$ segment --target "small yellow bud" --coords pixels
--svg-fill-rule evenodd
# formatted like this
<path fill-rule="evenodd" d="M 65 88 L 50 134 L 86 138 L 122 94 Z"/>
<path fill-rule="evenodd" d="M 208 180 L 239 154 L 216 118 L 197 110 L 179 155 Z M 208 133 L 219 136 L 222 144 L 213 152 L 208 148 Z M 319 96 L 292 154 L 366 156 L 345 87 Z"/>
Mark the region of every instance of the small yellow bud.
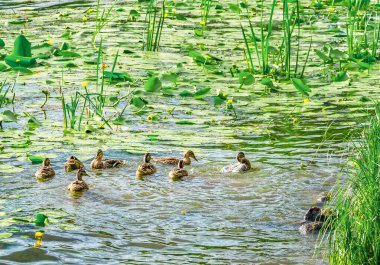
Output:
<path fill-rule="evenodd" d="M 46 42 L 48 43 L 46 44 L 52 45 L 55 43 L 51 40 L 50 40 Z"/>
<path fill-rule="evenodd" d="M 172 13 L 176 13 L 177 10 L 174 8 L 172 8 Z"/>
<path fill-rule="evenodd" d="M 304 98 L 304 103 L 310 103 L 310 99 L 308 98 Z"/>
<path fill-rule="evenodd" d="M 39 231 L 38 230 L 35 234 L 35 238 L 38 240 L 42 240 L 43 234 L 43 232 Z"/>
<path fill-rule="evenodd" d="M 293 123 L 296 124 L 300 121 L 299 120 L 296 116 L 294 119 L 293 117 Z"/>
<path fill-rule="evenodd" d="M 16 62 L 19 63 L 20 61 L 20 59 L 16 59 Z"/>
<path fill-rule="evenodd" d="M 42 246 L 42 240 L 38 240 L 34 243 L 34 247 L 37 247 L 38 248 Z"/>
<path fill-rule="evenodd" d="M 88 86 L 88 82 L 86 81 L 82 82 L 81 83 L 82 88 L 83 87 L 87 87 Z"/>
<path fill-rule="evenodd" d="M 149 122 L 153 121 L 153 115 L 151 114 L 149 114 L 147 118 L 148 123 Z"/>
<path fill-rule="evenodd" d="M 82 19 L 83 22 L 85 22 L 89 19 L 85 16 L 83 16 Z"/>
<path fill-rule="evenodd" d="M 180 213 L 183 215 L 186 215 L 187 213 L 187 211 L 186 210 L 182 210 Z"/>
<path fill-rule="evenodd" d="M 102 65 L 102 69 L 106 69 L 108 66 L 108 65 L 103 63 Z"/>
<path fill-rule="evenodd" d="M 202 26 L 206 25 L 206 21 L 202 21 L 204 20 L 200 21 L 200 23 Z"/>
<path fill-rule="evenodd" d="M 234 103 L 233 102 L 233 99 L 228 99 L 227 103 L 230 104 Z"/>
<path fill-rule="evenodd" d="M 169 16 L 166 12 L 163 16 L 165 18 L 167 18 Z"/>

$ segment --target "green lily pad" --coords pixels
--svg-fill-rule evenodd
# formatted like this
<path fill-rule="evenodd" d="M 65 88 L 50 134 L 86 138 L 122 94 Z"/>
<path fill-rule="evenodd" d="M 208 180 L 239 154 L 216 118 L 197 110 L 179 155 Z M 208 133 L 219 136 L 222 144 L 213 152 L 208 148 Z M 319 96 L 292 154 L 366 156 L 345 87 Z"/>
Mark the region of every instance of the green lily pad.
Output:
<path fill-rule="evenodd" d="M 32 155 L 27 155 L 28 159 L 33 163 L 42 163 L 44 160 L 44 158 L 40 156 Z"/>
<path fill-rule="evenodd" d="M 242 85 L 250 85 L 254 83 L 255 79 L 253 75 L 249 73 L 245 72 L 241 72 L 239 75 L 239 83 Z"/>
<path fill-rule="evenodd" d="M 311 89 L 305 84 L 304 83 L 301 79 L 296 78 L 292 78 L 291 80 L 296 89 L 300 92 L 302 96 L 309 96 L 309 92 L 311 92 Z"/>
<path fill-rule="evenodd" d="M 159 78 L 157 77 L 152 77 L 146 82 L 144 87 L 147 92 L 154 92 L 162 88 L 162 84 Z"/>

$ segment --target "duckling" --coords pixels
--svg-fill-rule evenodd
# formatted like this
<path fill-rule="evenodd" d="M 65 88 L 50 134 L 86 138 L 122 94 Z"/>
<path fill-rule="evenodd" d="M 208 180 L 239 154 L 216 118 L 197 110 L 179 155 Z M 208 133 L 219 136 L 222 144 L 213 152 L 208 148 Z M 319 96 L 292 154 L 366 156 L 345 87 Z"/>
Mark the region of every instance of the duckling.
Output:
<path fill-rule="evenodd" d="M 43 162 L 43 166 L 38 169 L 35 174 L 35 177 L 38 179 L 45 179 L 53 177 L 55 175 L 55 171 L 54 170 L 51 166 L 50 160 L 49 158 L 45 158 Z"/>
<path fill-rule="evenodd" d="M 302 224 L 299 229 L 300 233 L 305 234 L 310 234 L 319 232 L 323 226 L 323 222 L 317 221 L 313 222 L 311 222 Z"/>
<path fill-rule="evenodd" d="M 164 157 L 162 158 L 153 158 L 153 161 L 165 164 L 178 164 L 180 160 L 181 159 L 179 159 L 175 157 Z M 184 156 L 182 160 L 184 161 L 184 165 L 190 165 L 191 163 L 191 159 L 189 158 L 192 158 L 197 161 L 198 161 L 195 156 L 193 151 L 189 150 L 184 154 Z"/>
<path fill-rule="evenodd" d="M 170 171 L 169 176 L 171 179 L 172 180 L 180 180 L 184 177 L 188 176 L 188 172 L 184 169 L 183 170 L 184 162 L 183 160 L 179 160 L 177 168 L 174 168 Z"/>
<path fill-rule="evenodd" d="M 144 163 L 140 165 L 139 166 L 136 172 L 136 174 L 138 177 L 142 177 L 142 176 L 154 174 L 157 171 L 155 166 L 151 163 L 150 164 L 151 156 L 149 153 L 146 153 L 144 156 Z"/>
<path fill-rule="evenodd" d="M 75 156 L 71 156 L 66 162 L 64 167 L 66 172 L 69 172 L 80 169 L 80 168 L 84 168 L 84 166 L 82 162 L 76 157 Z"/>
<path fill-rule="evenodd" d="M 233 173 L 247 171 L 251 169 L 251 165 L 250 161 L 246 158 L 244 153 L 243 152 L 239 152 L 236 156 L 238 163 L 233 164 L 223 167 L 221 171 L 223 173 Z"/>
<path fill-rule="evenodd" d="M 122 167 L 125 165 L 125 161 L 121 160 L 103 159 L 104 153 L 103 155 L 103 151 L 99 149 L 97 152 L 96 156 L 92 162 L 90 164 L 90 168 L 93 169 L 102 169 L 109 168 Z"/>
<path fill-rule="evenodd" d="M 85 176 L 89 176 L 86 171 L 82 168 L 80 168 L 77 172 L 77 180 L 73 181 L 68 187 L 68 190 L 72 192 L 78 192 L 82 191 L 87 190 L 89 189 L 88 185 L 83 181 L 82 177 Z"/>
<path fill-rule="evenodd" d="M 326 220 L 331 214 L 331 210 L 329 209 L 321 209 L 320 207 L 314 206 L 310 208 L 309 209 L 304 216 L 304 220 L 313 222 L 316 221 L 320 221 L 322 222 Z"/>

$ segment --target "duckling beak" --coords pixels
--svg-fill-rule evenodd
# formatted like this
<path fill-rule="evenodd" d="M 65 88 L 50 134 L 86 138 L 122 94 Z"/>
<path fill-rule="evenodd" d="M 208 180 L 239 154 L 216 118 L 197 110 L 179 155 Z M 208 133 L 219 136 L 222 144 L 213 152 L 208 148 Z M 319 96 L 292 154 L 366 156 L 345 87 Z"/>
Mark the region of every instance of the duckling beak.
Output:
<path fill-rule="evenodd" d="M 196 158 L 194 154 L 193 158 L 198 162 L 197 158 Z"/>

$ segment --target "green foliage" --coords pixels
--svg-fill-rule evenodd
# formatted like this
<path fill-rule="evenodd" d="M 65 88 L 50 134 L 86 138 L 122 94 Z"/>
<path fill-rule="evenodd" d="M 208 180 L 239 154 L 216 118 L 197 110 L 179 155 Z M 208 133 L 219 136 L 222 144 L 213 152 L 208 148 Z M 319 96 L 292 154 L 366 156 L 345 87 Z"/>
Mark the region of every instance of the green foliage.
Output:
<path fill-rule="evenodd" d="M 162 83 L 158 77 L 152 77 L 145 83 L 144 87 L 147 92 L 154 92 L 162 88 Z"/>
<path fill-rule="evenodd" d="M 301 95 L 305 97 L 305 96 L 309 96 L 309 92 L 311 92 L 311 89 L 305 84 L 304 83 L 301 79 L 296 78 L 292 78 L 291 80 L 296 89 L 300 92 Z"/>
<path fill-rule="evenodd" d="M 372 117 L 370 123 L 364 130 L 362 134 L 362 138 L 354 150 L 356 153 L 352 160 L 356 168 L 347 171 L 348 176 L 345 184 L 342 184 L 339 178 L 337 182 L 337 193 L 333 201 L 334 213 L 327 221 L 326 226 L 330 230 L 321 236 L 327 237 L 328 257 L 330 264 L 344 265 L 349 264 L 361 264 L 376 265 L 380 263 L 380 242 L 379 238 L 380 230 L 380 210 L 379 206 L 380 198 L 380 170 L 379 166 L 380 148 L 380 107 L 376 105 L 376 115 Z"/>

